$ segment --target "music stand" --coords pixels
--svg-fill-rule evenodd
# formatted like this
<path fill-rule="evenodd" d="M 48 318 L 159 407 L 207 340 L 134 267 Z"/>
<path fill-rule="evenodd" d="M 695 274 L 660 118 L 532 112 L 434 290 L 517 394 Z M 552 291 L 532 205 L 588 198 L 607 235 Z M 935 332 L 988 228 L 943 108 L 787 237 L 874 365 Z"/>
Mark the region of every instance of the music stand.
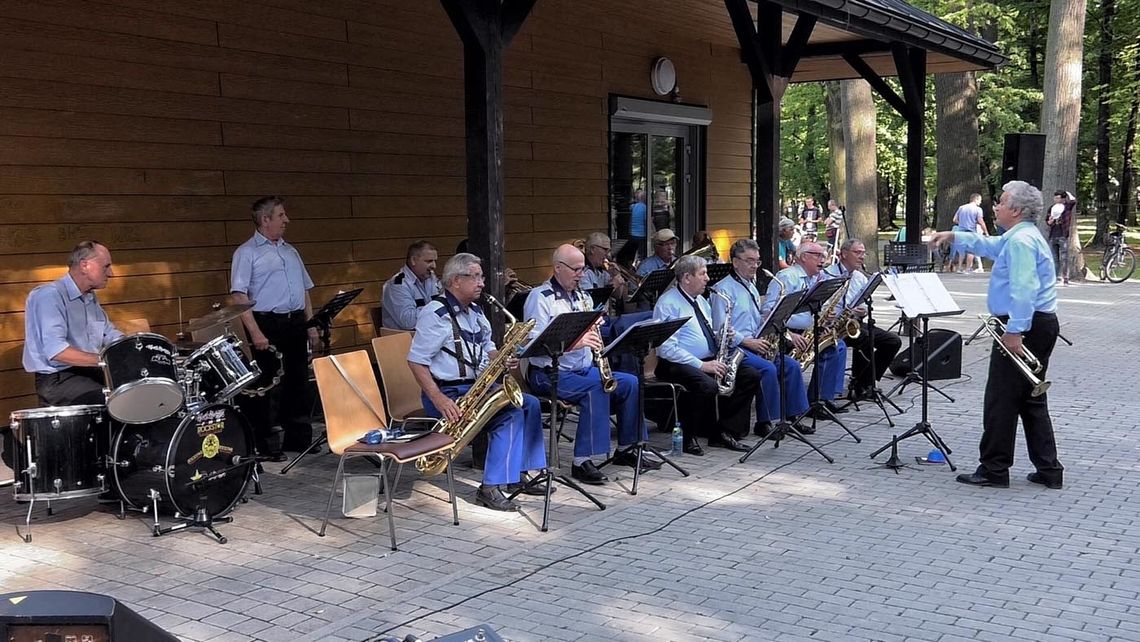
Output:
<path fill-rule="evenodd" d="M 608 345 L 602 354 L 606 359 L 611 355 L 631 354 L 634 358 L 638 383 L 639 401 L 639 424 L 644 427 L 645 415 L 645 398 L 644 361 L 649 352 L 663 343 L 688 321 L 688 317 L 666 321 L 658 322 L 648 319 L 634 324 Z M 690 474 L 652 445 L 646 440 L 640 440 L 636 445 L 636 461 L 633 484 L 629 494 L 636 495 L 641 471 L 641 466 L 644 450 L 648 450 L 687 478 Z M 615 453 L 602 463 L 602 467 L 611 463 L 617 452 L 615 448 Z"/>
<path fill-rule="evenodd" d="M 820 339 L 820 329 L 819 320 L 823 305 L 848 282 L 848 276 L 818 281 L 805 294 L 799 305 L 793 313 L 810 312 L 812 316 L 813 332 L 813 376 L 816 380 L 815 391 L 807 412 L 792 422 L 797 426 L 808 417 L 811 417 L 811 432 L 815 432 L 818 416 L 822 414 L 845 430 L 858 443 L 862 440 L 841 421 L 820 398 L 823 385 L 823 377 L 819 367 L 820 353 L 819 345 Z"/>
<path fill-rule="evenodd" d="M 592 308 L 597 309 L 604 309 L 612 295 L 614 290 L 614 286 L 603 286 L 603 287 L 587 289 L 584 291 L 591 297 L 592 303 Z M 522 318 L 522 315 L 515 315 L 519 318 Z"/>
<path fill-rule="evenodd" d="M 668 268 L 662 268 L 651 272 L 645 276 L 641 283 L 630 297 L 630 301 L 636 301 L 639 297 L 651 305 L 654 305 L 661 292 L 665 290 L 674 279 L 674 272 Z"/>
<path fill-rule="evenodd" d="M 319 308 L 306 323 L 305 328 L 317 327 L 322 344 L 322 356 L 328 356 L 331 351 L 331 327 L 333 319 L 362 292 L 364 288 L 358 288 L 348 291 L 340 291 Z"/>
<path fill-rule="evenodd" d="M 923 371 L 928 367 L 929 351 L 928 322 L 930 318 L 963 314 L 964 310 L 957 305 L 935 274 L 931 273 L 891 275 L 883 279 L 908 317 L 922 319 Z M 873 459 L 888 448 L 895 449 L 900 441 L 919 435 L 923 436 L 937 449 L 942 452 L 951 471 L 957 471 L 948 456 L 952 451 L 934 430 L 928 419 L 928 389 L 932 387 L 922 375 L 921 419 L 914 427 L 897 436 L 869 456 Z"/>
<path fill-rule="evenodd" d="M 708 282 L 706 287 L 711 288 L 717 283 L 730 275 L 734 268 L 730 262 L 723 264 L 711 264 L 707 265 Z"/>
<path fill-rule="evenodd" d="M 903 411 L 892 401 L 883 395 L 878 386 L 878 381 L 875 377 L 877 372 L 875 346 L 875 323 L 873 313 L 873 292 L 883 283 L 883 276 L 880 272 L 873 275 L 861 292 L 857 296 L 854 307 L 865 304 L 867 309 L 866 322 L 866 329 L 868 336 L 869 364 L 868 366 L 871 372 L 872 382 L 871 400 L 879 406 L 888 422 L 890 427 L 894 428 L 894 423 L 884 404 L 890 404 L 900 415 Z M 852 404 L 856 403 L 853 397 Z"/>
<path fill-rule="evenodd" d="M 581 312 L 566 312 L 554 317 L 547 327 L 525 347 L 519 358 L 548 357 L 552 360 L 549 372 L 550 383 L 549 404 L 551 409 L 548 426 L 548 459 L 546 468 L 539 474 L 529 480 L 526 485 L 507 497 L 512 500 L 526 489 L 545 484 L 545 497 L 541 530 L 547 533 L 552 483 L 556 481 L 573 489 L 595 504 L 601 510 L 605 510 L 605 505 L 575 482 L 560 472 L 556 416 L 558 404 L 559 357 L 593 327 L 602 314 L 601 310 Z"/>
<path fill-rule="evenodd" d="M 792 423 L 787 421 L 786 410 L 785 362 L 784 357 L 787 350 L 786 323 L 802 302 L 806 292 L 802 291 L 784 295 L 769 314 L 756 335 L 761 338 L 767 335 L 776 334 L 778 344 L 777 357 L 777 379 L 780 390 L 780 417 L 771 430 L 751 447 L 739 460 L 742 464 L 767 441 L 773 441 L 774 447 L 778 447 L 781 440 L 785 437 L 793 438 L 805 444 L 817 452 L 830 463 L 834 463 L 833 459 L 813 443 Z"/>

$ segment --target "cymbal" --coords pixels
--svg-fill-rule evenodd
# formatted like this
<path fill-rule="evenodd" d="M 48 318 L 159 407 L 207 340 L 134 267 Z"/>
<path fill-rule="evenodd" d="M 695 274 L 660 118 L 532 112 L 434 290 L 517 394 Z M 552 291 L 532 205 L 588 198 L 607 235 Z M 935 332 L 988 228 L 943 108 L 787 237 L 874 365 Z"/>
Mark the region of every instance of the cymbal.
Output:
<path fill-rule="evenodd" d="M 195 332 L 209 328 L 216 325 L 226 323 L 238 317 L 245 312 L 254 308 L 252 303 L 234 304 L 217 309 L 199 318 L 188 324 L 185 330 L 187 332 Z"/>

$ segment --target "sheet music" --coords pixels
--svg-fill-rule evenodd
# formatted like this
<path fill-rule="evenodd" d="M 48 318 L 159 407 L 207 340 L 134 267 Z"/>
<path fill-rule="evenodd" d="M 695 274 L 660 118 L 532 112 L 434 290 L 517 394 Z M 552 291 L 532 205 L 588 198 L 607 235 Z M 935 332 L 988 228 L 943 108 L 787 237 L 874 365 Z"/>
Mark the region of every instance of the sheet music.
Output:
<path fill-rule="evenodd" d="M 902 309 L 905 315 L 912 318 L 922 316 L 959 314 L 965 311 L 954 300 L 944 286 L 936 273 L 902 273 L 891 275 L 884 275 L 884 281 L 896 300 L 896 306 Z"/>

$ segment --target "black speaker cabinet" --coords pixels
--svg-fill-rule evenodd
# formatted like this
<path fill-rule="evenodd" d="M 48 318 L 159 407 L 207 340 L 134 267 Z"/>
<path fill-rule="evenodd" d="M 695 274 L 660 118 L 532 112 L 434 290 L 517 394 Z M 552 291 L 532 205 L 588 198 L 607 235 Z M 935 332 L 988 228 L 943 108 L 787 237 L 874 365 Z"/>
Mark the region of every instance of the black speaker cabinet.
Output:
<path fill-rule="evenodd" d="M 12 593 L 0 595 L 0 642 L 178 642 L 178 638 L 168 633 L 109 596 L 84 592 L 44 590 Z"/>
<path fill-rule="evenodd" d="M 940 329 L 931 329 L 928 333 L 931 354 L 929 359 L 925 376 L 927 380 L 937 380 L 956 379 L 961 377 L 962 355 L 963 340 L 961 334 L 950 330 Z M 911 371 L 911 352 L 909 347 L 901 350 L 890 365 L 891 372 L 897 376 L 904 376 Z M 914 364 L 920 375 L 923 373 L 923 344 L 921 338 L 916 338 L 914 344 Z"/>
<path fill-rule="evenodd" d="M 1022 180 L 1042 190 L 1046 138 L 1045 134 L 1025 133 L 1005 134 L 1002 171 L 1002 184 L 1014 180 Z"/>

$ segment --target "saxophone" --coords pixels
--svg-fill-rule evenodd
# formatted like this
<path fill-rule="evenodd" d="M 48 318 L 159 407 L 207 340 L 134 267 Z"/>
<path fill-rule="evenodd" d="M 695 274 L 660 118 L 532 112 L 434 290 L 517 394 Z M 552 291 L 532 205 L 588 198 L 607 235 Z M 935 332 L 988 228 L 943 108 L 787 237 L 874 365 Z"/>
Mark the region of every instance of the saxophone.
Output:
<path fill-rule="evenodd" d="M 517 382 L 508 372 L 507 362 L 527 340 L 535 324 L 534 319 L 520 323 L 498 300 L 484 292 L 484 297 L 491 303 L 502 310 L 510 324 L 498 352 L 471 387 L 457 402 L 461 417 L 454 424 L 445 418 L 438 423 L 436 431 L 452 436 L 455 440 L 449 450 L 419 458 L 416 462 L 416 468 L 422 475 L 436 475 L 444 471 L 451 460 L 469 444 L 491 418 L 509 405 L 519 408 L 523 405 L 523 394 Z M 501 378 L 502 387 L 495 386 Z"/>
<path fill-rule="evenodd" d="M 835 345 L 842 339 L 839 330 L 850 322 L 855 324 L 855 333 L 853 338 L 858 336 L 859 329 L 850 312 L 845 309 L 831 323 L 820 326 L 820 334 L 818 350 L 821 353 L 826 349 Z M 792 357 L 804 365 L 813 361 L 816 355 L 816 349 L 814 337 L 814 329 L 808 329 L 802 336 L 807 342 L 807 346 L 803 351 L 793 350 Z M 850 285 L 849 278 L 824 304 L 821 308 L 825 317 L 833 313 L 843 304 Z"/>
<path fill-rule="evenodd" d="M 734 390 L 738 368 L 745 355 L 738 349 L 729 346 L 729 333 L 732 328 L 731 321 L 734 304 L 732 298 L 714 289 L 710 289 L 711 293 L 724 299 L 726 305 L 725 320 L 718 333 L 717 340 L 718 349 L 716 360 L 725 365 L 727 369 L 725 374 L 717 379 L 718 395 L 730 395 Z"/>
<path fill-rule="evenodd" d="M 592 357 L 595 366 L 599 371 L 604 392 L 608 394 L 613 393 L 617 387 L 617 383 L 607 358 L 602 354 L 601 350 L 591 348 Z M 583 297 L 588 296 L 579 290 L 580 298 L 583 302 L 588 307 Z M 597 332 L 601 336 L 599 330 L 595 327 L 590 331 Z"/>

